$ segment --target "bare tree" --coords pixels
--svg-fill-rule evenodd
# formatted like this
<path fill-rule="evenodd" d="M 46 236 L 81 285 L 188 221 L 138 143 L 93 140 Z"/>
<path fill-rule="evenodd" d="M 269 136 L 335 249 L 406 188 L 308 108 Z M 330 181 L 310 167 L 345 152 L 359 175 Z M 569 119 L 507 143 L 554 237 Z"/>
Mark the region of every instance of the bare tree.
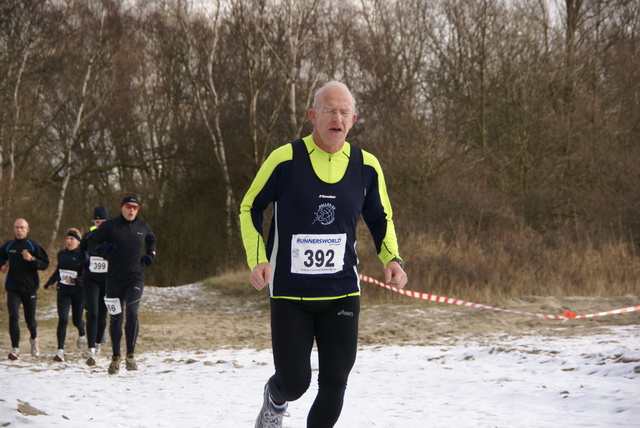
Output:
<path fill-rule="evenodd" d="M 274 100 L 275 104 L 265 123 L 259 113 L 264 105 L 265 89 L 275 89 L 271 86 L 279 86 L 284 89 L 282 79 L 274 77 L 273 49 L 269 46 L 272 39 L 267 34 L 274 28 L 273 17 L 267 9 L 267 2 L 251 2 L 244 0 L 235 0 L 231 2 L 228 26 L 230 35 L 229 39 L 237 42 L 237 64 L 239 71 L 239 88 L 245 99 L 249 128 L 249 137 L 252 147 L 252 157 L 254 173 L 259 167 L 263 161 L 269 148 L 272 133 L 281 114 L 287 92 L 281 89 Z"/>
<path fill-rule="evenodd" d="M 208 17 L 207 21 L 193 19 L 185 13 L 185 8 L 178 2 L 176 10 L 176 18 L 179 24 L 188 47 L 185 57 L 187 61 L 184 65 L 187 76 L 193 87 L 193 92 L 198 110 L 203 120 L 218 165 L 220 169 L 226 195 L 225 200 L 225 214 L 227 235 L 226 244 L 231 247 L 235 231 L 239 229 L 238 220 L 236 214 L 236 203 L 228 164 L 224 137 L 220 124 L 222 105 L 221 95 L 219 91 L 216 59 L 220 52 L 220 1 L 216 1 L 213 15 Z"/>
<path fill-rule="evenodd" d="M 65 200 L 69 183 L 74 172 L 74 166 L 76 162 L 74 155 L 80 144 L 80 136 L 85 122 L 90 118 L 97 108 L 95 96 L 91 97 L 92 88 L 95 84 L 98 63 L 104 55 L 105 35 L 105 21 L 107 13 L 104 9 L 95 21 L 97 25 L 97 32 L 91 39 L 92 45 L 88 46 L 87 59 L 83 61 L 85 69 L 78 97 L 69 97 L 66 102 L 74 98 L 77 104 L 71 128 L 68 133 L 64 132 L 60 134 L 63 157 L 60 166 L 60 173 L 61 179 L 56 210 L 50 240 L 52 247 L 55 242 L 56 237 L 59 230 L 65 204 Z M 89 15 L 89 22 L 80 19 L 80 25 L 91 24 L 93 16 Z M 90 97 L 94 99 L 91 110 L 87 111 Z M 71 31 L 78 31 L 71 25 Z M 68 88 L 73 92 L 76 88 Z"/>
<path fill-rule="evenodd" d="M 243 262 L 238 234 L 235 198 L 275 146 L 290 141 L 311 128 L 306 116 L 315 88 L 329 79 L 341 79 L 355 90 L 359 119 L 349 135 L 352 142 L 376 154 L 384 165 L 387 183 L 399 200 L 394 214 L 404 217 L 398 229 L 483 232 L 493 216 L 517 218 L 541 232 L 566 226 L 617 224 L 622 235 L 632 229 L 640 236 L 638 216 L 640 68 L 637 37 L 640 19 L 637 0 L 460 0 L 363 0 L 352 2 L 329 0 L 221 0 L 207 3 L 191 0 L 160 0 L 156 1 L 4 0 L 0 10 L 0 223 L 19 213 L 54 242 L 62 225 L 83 222 L 94 203 L 109 204 L 124 189 L 137 189 L 145 199 L 144 215 L 153 223 L 167 225 L 157 230 L 166 257 L 181 259 L 180 267 L 158 265 L 152 272 L 168 284 L 216 273 Z"/>
<path fill-rule="evenodd" d="M 582 8 L 583 0 L 565 0 L 565 40 L 564 63 L 564 88 L 562 100 L 564 104 L 563 106 L 564 136 L 564 150 L 563 175 L 570 165 L 575 137 L 573 136 L 576 83 L 577 64 L 576 66 L 576 36 L 582 19 L 583 13 Z"/>
<path fill-rule="evenodd" d="M 0 33 L 0 57 L 2 62 L 0 84 L 4 108 L 0 108 L 0 181 L 4 181 L 5 192 L 1 194 L 9 199 L 4 200 L 0 197 L 1 206 L 12 204 L 10 199 L 16 178 L 16 155 L 20 147 L 25 140 L 25 136 L 21 135 L 24 123 L 22 112 L 26 103 L 21 99 L 24 91 L 24 77 L 30 57 L 33 52 L 47 35 L 42 27 L 46 16 L 46 1 L 23 2 L 19 1 L 5 1 L 0 8 L 0 25 L 3 29 Z M 5 162 L 8 167 L 8 175 L 4 174 Z"/>
<path fill-rule="evenodd" d="M 327 75 L 330 64 L 330 52 L 336 53 L 339 49 L 332 45 L 332 50 L 324 48 L 323 41 L 329 42 L 325 34 L 331 34 L 324 10 L 328 3 L 321 0 L 314 0 L 274 2 L 254 0 L 233 0 L 229 20 L 231 41 L 238 53 L 237 65 L 239 70 L 238 86 L 245 100 L 249 124 L 249 136 L 252 146 L 252 162 L 255 173 L 273 147 L 285 141 L 297 138 L 306 124 L 306 111 L 311 102 L 313 91 L 320 79 Z"/>

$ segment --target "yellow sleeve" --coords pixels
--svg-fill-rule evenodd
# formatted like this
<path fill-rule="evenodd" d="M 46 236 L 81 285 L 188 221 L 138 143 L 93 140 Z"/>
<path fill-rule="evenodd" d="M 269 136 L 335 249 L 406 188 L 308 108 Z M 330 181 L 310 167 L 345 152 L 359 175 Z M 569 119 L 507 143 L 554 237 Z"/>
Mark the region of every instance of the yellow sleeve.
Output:
<path fill-rule="evenodd" d="M 241 233 L 249 267 L 253 269 L 257 264 L 269 261 L 267 256 L 262 224 L 263 220 L 263 213 L 278 195 L 278 187 L 277 173 L 278 169 L 292 160 L 293 152 L 291 144 L 286 144 L 273 151 L 260 168 L 240 205 L 240 221 Z"/>
<path fill-rule="evenodd" d="M 375 183 L 365 183 L 366 187 L 375 190 L 370 194 L 365 194 L 365 209 L 363 212 L 363 216 L 370 230 L 380 259 L 385 267 L 393 259 L 402 259 L 400 255 L 393 219 L 393 212 L 389 197 L 383 172 L 380 164 L 377 158 L 373 155 L 363 150 L 363 159 L 366 171 L 365 176 L 370 180 L 375 180 Z"/>

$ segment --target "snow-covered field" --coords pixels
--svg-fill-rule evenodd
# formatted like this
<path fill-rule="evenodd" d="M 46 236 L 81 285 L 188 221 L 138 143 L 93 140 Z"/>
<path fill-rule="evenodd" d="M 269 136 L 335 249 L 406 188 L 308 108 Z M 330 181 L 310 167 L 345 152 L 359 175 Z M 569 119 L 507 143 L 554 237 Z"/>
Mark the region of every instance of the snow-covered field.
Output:
<path fill-rule="evenodd" d="M 584 320 L 565 326 L 554 325 L 553 329 L 493 329 L 501 333 L 482 333 L 484 324 L 472 325 L 457 318 L 462 326 L 448 330 L 445 336 L 432 335 L 418 345 L 362 345 L 348 386 L 345 406 L 337 427 L 418 428 L 496 427 L 525 428 L 564 427 L 640 427 L 640 324 L 618 325 L 600 325 Z M 156 326 L 155 333 L 145 336 L 146 348 L 138 355 L 139 371 L 108 375 L 109 351 L 99 355 L 97 367 L 85 366 L 84 353 L 69 346 L 66 363 L 52 363 L 52 345 L 44 347 L 42 357 L 32 358 L 25 348 L 19 361 L 10 361 L 0 355 L 0 427 L 26 426 L 41 427 L 216 427 L 223 428 L 252 427 L 261 403 L 263 385 L 273 371 L 271 351 L 263 349 L 212 347 L 192 352 L 166 348 L 160 337 L 161 328 L 184 328 L 184 336 L 198 334 L 185 318 L 182 325 Z M 145 310 L 157 313 L 180 306 L 183 314 L 201 312 L 212 315 L 213 307 L 232 323 L 233 304 L 228 307 L 217 296 L 215 306 L 207 306 L 206 297 L 210 293 L 197 284 L 174 288 L 151 288 L 146 292 Z M 313 380 L 310 390 L 299 400 L 290 404 L 284 427 L 302 428 L 317 389 Z M 50 307 L 39 308 L 41 320 L 54 313 Z M 42 340 L 54 340 L 51 329 Z M 434 313 L 442 315 L 447 310 L 438 308 Z M 638 317 L 636 313 L 618 316 Z M 221 327 L 212 321 L 210 328 Z M 418 316 L 427 317 L 428 310 Z"/>
<path fill-rule="evenodd" d="M 476 343 L 468 342 L 450 346 L 391 346 L 362 348 L 351 376 L 344 410 L 337 427 L 528 427 L 640 427 L 640 326 L 600 327 L 590 335 L 573 339 L 531 336 L 523 337 L 483 337 Z M 107 356 L 101 356 L 98 368 L 90 369 L 80 358 L 60 365 L 26 356 L 17 361 L 0 360 L 0 426 L 71 427 L 251 427 L 260 405 L 263 383 L 272 373 L 271 355 L 268 351 L 222 349 L 218 351 L 187 353 L 170 351 L 140 355 L 140 371 L 128 372 L 123 368 L 117 376 L 106 374 Z M 312 387 L 302 399 L 290 404 L 285 427 L 304 427 L 306 415 L 314 396 L 315 386 L 312 382 Z"/>

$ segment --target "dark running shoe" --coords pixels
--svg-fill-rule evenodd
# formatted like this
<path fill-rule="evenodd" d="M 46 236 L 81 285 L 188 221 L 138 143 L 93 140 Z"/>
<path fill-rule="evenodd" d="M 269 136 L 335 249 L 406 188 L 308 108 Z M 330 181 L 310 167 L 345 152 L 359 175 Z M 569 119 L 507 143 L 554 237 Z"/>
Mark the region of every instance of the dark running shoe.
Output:
<path fill-rule="evenodd" d="M 126 369 L 129 371 L 133 371 L 138 370 L 138 367 L 135 361 L 134 355 L 132 354 L 127 354 L 126 358 L 125 359 Z"/>
<path fill-rule="evenodd" d="M 117 374 L 119 371 L 120 362 L 121 358 L 120 356 L 113 356 L 110 364 L 108 369 L 108 373 L 111 374 Z"/>

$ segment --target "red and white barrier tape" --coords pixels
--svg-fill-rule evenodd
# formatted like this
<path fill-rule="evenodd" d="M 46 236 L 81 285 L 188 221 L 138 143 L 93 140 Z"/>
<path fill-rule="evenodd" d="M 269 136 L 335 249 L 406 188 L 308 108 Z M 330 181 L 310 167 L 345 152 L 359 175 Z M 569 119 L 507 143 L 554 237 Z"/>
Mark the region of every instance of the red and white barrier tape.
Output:
<path fill-rule="evenodd" d="M 556 315 L 535 313 L 505 309 L 466 301 L 424 293 L 401 289 L 398 289 L 394 287 L 367 276 L 359 274 L 360 280 L 378 285 L 391 291 L 411 297 L 437 302 L 477 308 L 532 316 L 550 319 L 558 319 L 564 322 L 570 319 L 575 319 L 588 318 L 609 315 L 631 312 L 640 310 L 640 305 L 609 311 L 583 315 L 579 315 L 575 313 L 567 311 L 563 312 L 563 315 Z"/>
<path fill-rule="evenodd" d="M 609 315 L 618 314 L 636 311 L 640 310 L 640 305 L 636 305 L 638 306 L 634 306 L 615 310 L 607 311 L 596 313 L 589 314 L 579 315 L 575 313 L 566 311 L 563 314 L 566 318 L 571 319 L 579 319 L 590 318 Z"/>

